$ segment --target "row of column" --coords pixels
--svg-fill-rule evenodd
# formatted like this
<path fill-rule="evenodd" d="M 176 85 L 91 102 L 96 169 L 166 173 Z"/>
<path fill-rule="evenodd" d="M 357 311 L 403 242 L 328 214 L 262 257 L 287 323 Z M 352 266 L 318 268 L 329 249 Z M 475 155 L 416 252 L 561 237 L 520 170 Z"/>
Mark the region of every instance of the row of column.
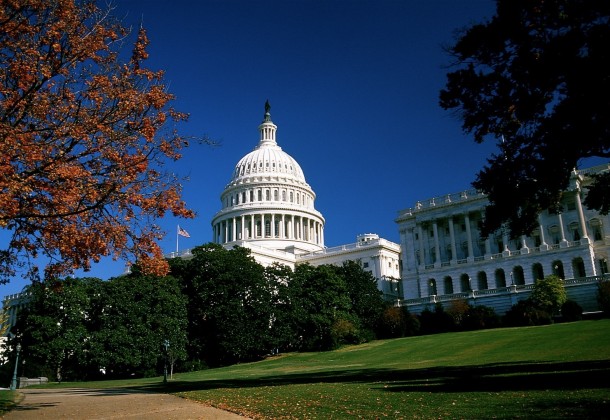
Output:
<path fill-rule="evenodd" d="M 269 188 L 254 188 L 228 195 L 223 201 L 224 207 L 226 208 L 241 204 L 260 202 L 270 202 L 268 201 L 278 202 L 295 203 L 307 207 L 312 202 L 313 198 L 305 192 L 300 192 L 295 189 Z"/>
<path fill-rule="evenodd" d="M 323 246 L 324 242 L 324 228 L 322 223 L 316 219 L 301 216 L 271 213 L 272 214 L 255 214 L 238 216 L 219 221 L 214 227 L 213 237 L 215 243 L 225 243 L 237 240 L 247 240 L 268 238 L 289 239 L 299 240 L 314 243 Z"/>
<path fill-rule="evenodd" d="M 466 258 L 470 260 L 474 258 L 473 234 L 471 226 L 471 221 L 469 213 L 463 213 L 466 234 L 467 252 Z M 578 215 L 579 223 L 582 234 L 581 239 L 586 240 L 588 236 L 583 209 L 579 193 L 575 193 L 576 208 Z M 452 260 L 457 259 L 457 255 L 456 237 L 453 216 L 447 218 L 449 231 L 450 245 Z M 433 219 L 432 224 L 435 257 L 433 263 L 441 261 L 441 253 L 439 236 L 438 221 Z M 419 264 L 425 264 L 426 260 L 425 255 L 425 251 L 427 248 L 424 243 L 424 230 L 420 222 L 414 229 L 418 234 L 420 257 Z M 545 235 L 545 228 L 539 215 L 540 248 L 544 250 L 548 249 L 547 239 Z M 557 214 L 561 238 L 561 243 L 567 243 L 562 215 L 562 213 Z M 501 252 L 509 252 L 508 246 L 509 240 L 508 236 L 504 233 L 502 239 L 504 250 Z M 488 238 L 484 241 L 485 251 L 486 255 L 491 254 L 491 246 L 490 239 Z M 521 238 L 522 245 L 522 249 L 527 249 L 527 238 L 524 234 Z M 481 218 L 485 216 L 481 210 Z"/>

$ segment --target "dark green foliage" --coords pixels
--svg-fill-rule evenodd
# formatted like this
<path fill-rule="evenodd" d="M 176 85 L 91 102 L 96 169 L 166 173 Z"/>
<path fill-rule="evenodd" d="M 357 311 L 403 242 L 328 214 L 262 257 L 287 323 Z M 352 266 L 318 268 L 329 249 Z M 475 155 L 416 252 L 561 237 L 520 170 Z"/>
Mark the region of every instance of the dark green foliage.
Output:
<path fill-rule="evenodd" d="M 114 278 L 107 282 L 103 310 L 100 316 L 101 327 L 93 337 L 96 347 L 93 352 L 97 366 L 105 368 L 106 377 L 125 377 L 130 375 L 143 376 L 154 376 L 162 372 L 162 364 L 164 357 L 163 342 L 169 340 L 168 353 L 172 360 L 182 359 L 186 358 L 186 327 L 187 323 L 186 300 L 176 279 L 172 277 L 156 278 L 135 273 L 130 275 Z"/>
<path fill-rule="evenodd" d="M 561 312 L 562 320 L 567 322 L 578 321 L 582 319 L 582 315 L 583 311 L 582 307 L 576 302 L 572 300 L 568 299 L 561 307 Z"/>
<path fill-rule="evenodd" d="M 420 321 L 420 329 L 422 334 L 432 334 L 453 331 L 456 329 L 456 325 L 451 315 L 445 311 L 441 303 L 437 303 L 433 312 L 428 308 L 421 312 L 419 319 Z"/>
<path fill-rule="evenodd" d="M 513 305 L 509 311 L 503 316 L 503 325 L 509 327 L 543 325 L 547 325 L 552 323 L 552 318 L 550 314 L 538 308 L 528 299 L 524 299 Z"/>
<path fill-rule="evenodd" d="M 465 314 L 461 325 L 461 329 L 468 330 L 472 330 L 496 328 L 500 326 L 501 322 L 500 317 L 495 312 L 493 308 L 482 305 L 478 305 L 476 306 L 469 306 L 469 307 Z"/>
<path fill-rule="evenodd" d="M 193 249 L 193 259 L 171 262 L 171 269 L 173 274 L 180 277 L 183 284 L 183 291 L 188 299 L 189 327 L 188 325 L 189 352 L 190 358 L 203 360 L 210 366 L 224 365 L 242 361 L 256 360 L 269 352 L 274 344 L 270 333 L 273 311 L 271 294 L 272 290 L 265 276 L 263 267 L 256 263 L 246 248 L 224 249 L 221 245 L 210 244 Z"/>
<path fill-rule="evenodd" d="M 332 326 L 339 319 L 351 320 L 351 304 L 345 281 L 338 275 L 335 267 L 325 265 L 314 267 L 303 263 L 295 269 L 294 278 L 290 286 L 297 327 L 296 331 L 299 338 L 298 349 L 308 351 L 328 350 L 335 348 L 337 344 L 332 335 Z"/>
<path fill-rule="evenodd" d="M 567 299 L 567 296 L 563 282 L 557 275 L 550 275 L 542 279 L 536 280 L 532 293 L 529 298 L 532 302 L 533 306 L 552 315 L 556 314 Z"/>
<path fill-rule="evenodd" d="M 367 337 L 374 336 L 373 332 L 378 324 L 381 315 L 386 305 L 383 299 L 383 293 L 377 288 L 377 281 L 370 271 L 365 271 L 358 262 L 350 261 L 346 261 L 339 267 L 331 266 L 336 269 L 338 276 L 342 278 L 346 284 L 347 290 L 351 305 L 350 311 L 354 318 L 362 341 L 366 341 Z"/>
<path fill-rule="evenodd" d="M 380 338 L 395 338 L 418 335 L 420 329 L 420 322 L 417 316 L 410 313 L 406 307 L 400 307 L 388 306 L 383 312 L 378 324 L 377 333 Z"/>
<path fill-rule="evenodd" d="M 95 346 L 92 340 L 93 331 L 98 328 L 100 290 L 102 285 L 101 280 L 94 278 L 76 279 L 68 278 L 64 280 L 52 280 L 42 283 L 33 283 L 24 290 L 31 295 L 28 306 L 20 314 L 14 332 L 22 346 L 22 358 L 27 361 L 23 375 L 45 376 L 59 381 L 81 379 L 88 376 L 96 369 L 91 349 Z"/>
<path fill-rule="evenodd" d="M 269 340 L 272 353 L 287 351 L 293 351 L 298 348 L 297 321 L 297 314 L 290 284 L 292 283 L 293 275 L 293 271 L 286 266 L 278 264 L 274 264 L 265 268 L 265 277 L 272 291 L 270 304 L 273 308 L 271 327 Z"/>
<path fill-rule="evenodd" d="M 603 0 L 498 0 L 496 14 L 487 22 L 467 28 L 449 51 L 457 68 L 448 74 L 446 88 L 439 94 L 442 108 L 457 110 L 464 132 L 473 134 L 476 142 L 490 140 L 498 143 L 501 152 L 490 157 L 487 164 L 479 173 L 474 186 L 488 195 L 490 202 L 483 225 L 483 233 L 488 234 L 506 224 L 513 237 L 530 232 L 538 226 L 537 216 L 542 209 L 556 209 L 562 192 L 568 187 L 570 173 L 585 157 L 610 157 L 610 80 L 607 69 L 610 58 L 610 2 Z M 610 210 L 610 177 L 604 174 L 591 185 L 585 204 L 605 214 Z"/>
<path fill-rule="evenodd" d="M 22 373 L 27 376 L 46 376 L 53 380 L 78 380 L 99 378 L 154 375 L 159 373 L 163 357 L 162 342 L 167 338 L 170 342 L 170 352 L 174 361 L 185 357 L 186 309 L 185 300 L 175 279 L 169 277 L 159 278 L 142 276 L 136 272 L 128 276 L 118 277 L 105 282 L 92 278 L 56 280 L 33 284 L 27 289 L 32 295 L 28 308 L 21 313 L 15 329 L 23 348 L 23 358 L 27 359 L 26 370 Z"/>
<path fill-rule="evenodd" d="M 598 291 L 597 298 L 599 305 L 600 309 L 604 312 L 605 316 L 610 316 L 610 281 L 606 280 L 599 282 L 598 287 Z"/>

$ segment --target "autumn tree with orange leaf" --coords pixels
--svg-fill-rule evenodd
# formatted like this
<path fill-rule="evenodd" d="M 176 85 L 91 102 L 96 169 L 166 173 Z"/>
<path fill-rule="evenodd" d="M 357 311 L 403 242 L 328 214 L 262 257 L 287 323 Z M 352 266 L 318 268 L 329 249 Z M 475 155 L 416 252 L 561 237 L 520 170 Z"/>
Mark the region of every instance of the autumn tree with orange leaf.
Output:
<path fill-rule="evenodd" d="M 111 10 L 101 10 L 90 0 L 0 0 L 0 228 L 8 232 L 9 240 L 0 246 L 0 282 L 5 283 L 20 270 L 25 270 L 33 278 L 61 276 L 81 268 L 88 269 L 105 256 L 135 260 L 144 273 L 161 275 L 167 273 L 168 267 L 157 242 L 164 234 L 154 221 L 169 212 L 177 217 L 194 217 L 182 200 L 179 180 L 162 169 L 165 162 L 179 159 L 188 142 L 175 131 L 175 125 L 186 119 L 186 115 L 175 111 L 170 105 L 174 97 L 163 84 L 163 72 L 147 69 L 144 65 L 148 40 L 144 29 L 140 29 L 134 42 L 131 57 L 121 61 L 121 48 L 129 39 L 131 32 L 111 17 Z M 45 264 L 41 273 L 35 259 L 38 255 Z"/>

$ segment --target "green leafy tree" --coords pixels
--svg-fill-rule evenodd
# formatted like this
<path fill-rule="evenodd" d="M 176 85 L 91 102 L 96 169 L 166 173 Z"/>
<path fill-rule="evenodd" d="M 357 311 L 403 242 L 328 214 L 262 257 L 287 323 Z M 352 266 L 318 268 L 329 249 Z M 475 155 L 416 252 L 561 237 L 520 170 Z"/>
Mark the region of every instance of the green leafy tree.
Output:
<path fill-rule="evenodd" d="M 567 295 L 562 281 L 557 275 L 550 275 L 542 279 L 536 281 L 529 299 L 535 307 L 546 312 L 550 315 L 556 314 L 567 299 Z"/>
<path fill-rule="evenodd" d="M 174 359 L 186 358 L 186 332 L 187 322 L 186 301 L 178 281 L 171 276 L 161 277 L 146 276 L 136 271 L 130 275 L 114 278 L 107 282 L 104 303 L 100 317 L 100 327 L 95 336 L 95 362 L 101 367 L 105 368 L 106 374 L 111 377 L 124 377 L 134 374 L 138 376 L 153 376 L 159 373 L 164 357 L 163 342 L 168 339 Z"/>
<path fill-rule="evenodd" d="M 466 30 L 449 50 L 455 61 L 456 69 L 448 74 L 446 88 L 439 94 L 442 108 L 455 110 L 461 119 L 464 132 L 473 134 L 476 142 L 491 140 L 498 141 L 500 152 L 490 157 L 487 164 L 479 173 L 473 185 L 487 194 L 490 202 L 483 225 L 483 232 L 489 234 L 505 224 L 513 236 L 530 233 L 537 226 L 537 215 L 544 209 L 558 210 L 561 193 L 567 188 L 570 174 L 583 158 L 596 157 L 610 158 L 610 79 L 607 68 L 610 56 L 610 2 L 603 0 L 497 0 L 496 14 L 486 23 L 474 25 Z M 610 172 L 596 176 L 584 203 L 606 215 L 610 210 Z"/>
<path fill-rule="evenodd" d="M 31 295 L 28 305 L 19 315 L 15 330 L 23 349 L 24 358 L 28 360 L 25 373 L 37 376 L 46 375 L 59 381 L 83 379 L 96 369 L 95 362 L 92 358 L 92 350 L 95 346 L 91 330 L 98 316 L 96 301 L 100 297 L 93 292 L 100 289 L 102 281 L 96 278 L 86 278 L 82 279 L 69 278 L 62 280 L 52 280 L 42 283 L 34 283 L 25 288 L 25 293 Z"/>
<path fill-rule="evenodd" d="M 271 290 L 264 274 L 264 269 L 251 256 L 248 249 L 237 247 L 229 251 L 216 243 L 194 248 L 192 259 L 180 261 L 170 261 L 172 272 L 181 278 L 184 292 L 188 298 L 188 320 L 189 355 L 193 359 L 204 360 L 207 365 L 216 366 L 257 359 L 269 352 L 272 344 L 270 329 L 273 313 Z"/>
<path fill-rule="evenodd" d="M 297 333 L 297 312 L 295 311 L 291 285 L 293 278 L 293 272 L 289 267 L 276 263 L 269 266 L 265 267 L 265 275 L 271 291 L 271 303 L 273 310 L 270 337 L 271 350 L 274 352 L 295 350 L 298 346 Z"/>
<path fill-rule="evenodd" d="M 336 267 L 337 274 L 344 279 L 351 305 L 350 311 L 358 321 L 359 333 L 361 339 L 372 338 L 374 330 L 378 324 L 386 305 L 383 299 L 383 293 L 377 288 L 377 281 L 373 275 L 369 272 L 364 270 L 361 265 L 353 261 L 346 261 L 340 267 Z"/>
<path fill-rule="evenodd" d="M 337 345 L 332 333 L 332 327 L 339 319 L 354 323 L 354 316 L 350 313 L 351 304 L 347 286 L 344 279 L 337 274 L 336 267 L 325 265 L 314 267 L 307 264 L 296 266 L 294 279 L 290 285 L 294 308 L 297 321 L 297 332 L 300 342 L 298 347 L 302 350 L 309 351 L 330 350 Z"/>

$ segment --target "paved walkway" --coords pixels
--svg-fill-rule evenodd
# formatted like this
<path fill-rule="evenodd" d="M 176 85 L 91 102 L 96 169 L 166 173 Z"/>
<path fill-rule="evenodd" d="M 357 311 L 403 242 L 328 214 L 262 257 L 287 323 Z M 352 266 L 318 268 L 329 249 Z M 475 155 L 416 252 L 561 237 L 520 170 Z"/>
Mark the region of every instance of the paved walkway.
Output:
<path fill-rule="evenodd" d="M 80 388 L 58 389 L 25 389 L 19 390 L 24 397 L 17 407 L 2 418 L 6 420 L 37 419 L 41 418 L 58 419 L 85 419 L 89 420 L 118 419 L 128 418 L 153 420 L 170 419 L 242 420 L 246 419 L 239 415 L 184 399 L 176 396 L 129 389 L 84 389 Z"/>

